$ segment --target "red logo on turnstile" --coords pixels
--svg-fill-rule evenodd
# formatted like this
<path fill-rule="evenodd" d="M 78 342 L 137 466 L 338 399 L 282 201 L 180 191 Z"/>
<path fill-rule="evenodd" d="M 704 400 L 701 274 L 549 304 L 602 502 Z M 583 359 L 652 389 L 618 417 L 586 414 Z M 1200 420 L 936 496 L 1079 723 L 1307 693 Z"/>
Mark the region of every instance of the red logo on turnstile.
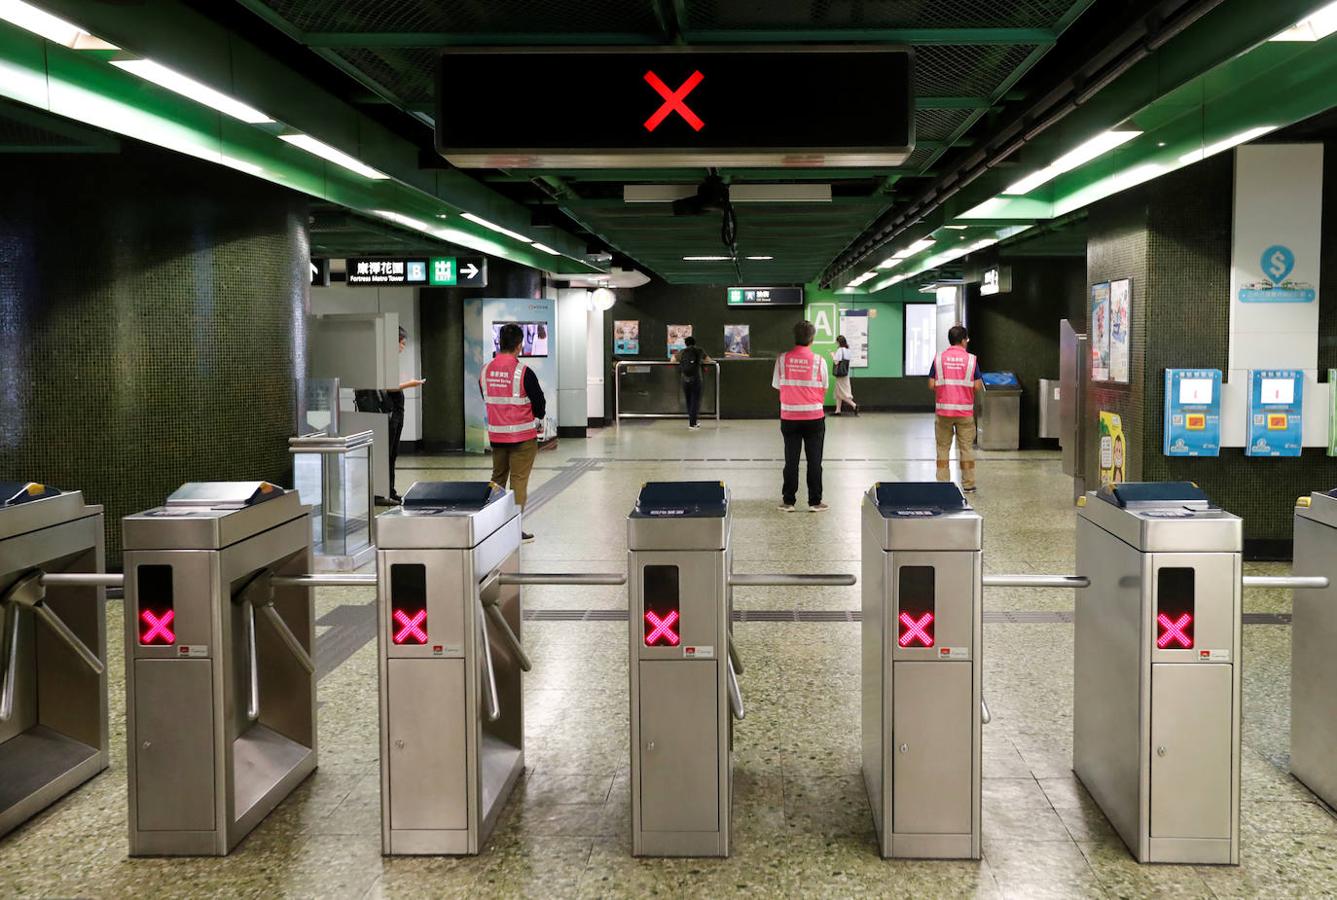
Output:
<path fill-rule="evenodd" d="M 917 643 L 923 647 L 931 647 L 935 644 L 932 629 L 934 618 L 933 612 L 925 612 L 920 618 L 916 619 L 908 612 L 901 612 L 898 617 L 900 629 L 898 643 L 903 648 L 907 648 Z"/>
<path fill-rule="evenodd" d="M 1193 640 L 1189 632 L 1193 617 L 1186 611 L 1175 620 L 1171 620 L 1169 616 L 1164 613 L 1158 613 L 1157 621 L 1160 632 L 1157 639 L 1157 646 L 1161 649 L 1171 648 L 1171 643 L 1177 643 L 1179 648 L 1188 649 L 1193 647 Z"/>
<path fill-rule="evenodd" d="M 645 622 L 650 629 L 645 638 L 645 646 L 665 645 L 670 646 L 677 646 L 680 641 L 680 636 L 674 628 L 679 619 L 679 613 L 675 610 L 670 611 L 661 619 L 653 610 L 646 610 L 645 615 Z"/>
<path fill-rule="evenodd" d="M 175 634 L 171 626 L 174 619 L 174 610 L 168 609 L 157 615 L 150 610 L 143 610 L 140 615 L 141 625 L 140 644 L 145 645 L 158 645 L 165 644 L 169 645 L 175 643 Z"/>
<path fill-rule="evenodd" d="M 425 608 L 419 610 L 411 616 L 403 610 L 397 609 L 393 611 L 393 618 L 400 628 L 393 636 L 393 643 L 398 644 L 412 643 L 417 644 L 426 644 L 428 636 L 421 626 L 426 622 L 427 612 Z"/>
<path fill-rule="evenodd" d="M 643 79 L 665 100 L 658 109 L 644 124 L 647 131 L 653 132 L 672 112 L 676 112 L 696 131 L 700 131 L 705 124 L 683 101 L 701 82 L 704 77 L 700 71 L 694 71 L 676 91 L 671 90 L 653 71 L 646 71 Z"/>

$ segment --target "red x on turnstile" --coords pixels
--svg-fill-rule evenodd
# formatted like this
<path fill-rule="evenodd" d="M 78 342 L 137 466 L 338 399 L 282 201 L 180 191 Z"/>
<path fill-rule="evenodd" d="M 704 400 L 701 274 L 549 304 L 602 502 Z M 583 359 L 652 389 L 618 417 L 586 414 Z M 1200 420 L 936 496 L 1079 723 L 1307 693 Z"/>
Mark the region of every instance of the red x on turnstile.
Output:
<path fill-rule="evenodd" d="M 1187 649 L 1193 646 L 1192 638 L 1185 631 L 1192 621 L 1191 614 L 1185 612 L 1176 620 L 1172 620 L 1164 613 L 1158 613 L 1157 621 L 1162 630 L 1157 642 L 1158 649 L 1167 649 L 1173 640 L 1181 648 Z"/>
<path fill-rule="evenodd" d="M 142 626 L 140 643 L 144 645 L 157 644 L 171 644 L 175 642 L 175 633 L 170 627 L 174 619 L 174 610 L 168 609 L 159 616 L 148 610 L 143 610 L 140 615 Z"/>
<path fill-rule="evenodd" d="M 676 112 L 696 131 L 700 131 L 705 123 L 682 101 L 700 84 L 704 77 L 700 71 L 694 71 L 676 91 L 671 90 L 652 70 L 645 73 L 644 79 L 664 100 L 658 110 L 645 121 L 644 126 L 647 131 L 653 132 L 668 116 L 671 112 Z"/>
<path fill-rule="evenodd" d="M 898 642 L 904 648 L 917 641 L 924 647 L 933 647 L 934 640 L 927 630 L 934 620 L 933 612 L 925 612 L 921 618 L 916 619 L 907 612 L 901 612 L 898 617 L 903 629 Z"/>
<path fill-rule="evenodd" d="M 428 636 L 421 626 L 425 623 L 427 614 L 426 609 L 420 609 L 411 617 L 402 610 L 394 610 L 393 617 L 402 628 L 393 635 L 394 644 L 402 644 L 409 642 L 420 644 L 426 643 Z"/>
<path fill-rule="evenodd" d="M 653 611 L 645 611 L 645 621 L 651 628 L 645 639 L 646 646 L 656 646 L 661 640 L 669 646 L 677 646 L 681 638 L 673 627 L 679 619 L 679 613 L 675 610 L 671 610 L 662 619 Z"/>

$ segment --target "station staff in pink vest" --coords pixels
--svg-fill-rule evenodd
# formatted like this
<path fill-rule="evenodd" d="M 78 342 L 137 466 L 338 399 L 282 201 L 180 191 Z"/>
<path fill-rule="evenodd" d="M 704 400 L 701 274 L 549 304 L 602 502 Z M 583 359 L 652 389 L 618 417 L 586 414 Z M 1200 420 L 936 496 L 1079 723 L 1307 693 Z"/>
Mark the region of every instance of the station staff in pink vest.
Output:
<path fill-rule="evenodd" d="M 505 487 L 508 482 L 522 511 L 527 501 L 527 486 L 537 454 L 539 427 L 546 413 L 546 400 L 536 374 L 518 359 L 525 333 L 518 323 L 506 323 L 499 332 L 499 353 L 484 367 L 480 377 L 480 387 L 486 407 L 486 428 L 493 456 L 492 482 Z M 533 534 L 522 531 L 523 541 L 533 541 Z"/>
<path fill-rule="evenodd" d="M 822 456 L 825 430 L 824 415 L 824 401 L 828 383 L 828 369 L 825 359 L 810 350 L 816 329 L 811 322 L 802 321 L 794 326 L 795 348 L 778 356 L 773 375 L 773 387 L 779 391 L 781 428 L 785 449 L 781 511 L 794 512 L 797 497 L 800 450 L 807 457 L 807 487 L 809 510 L 816 512 L 829 509 L 822 499 Z"/>
<path fill-rule="evenodd" d="M 962 490 L 966 492 L 976 491 L 974 444 L 977 432 L 974 414 L 975 395 L 983 386 L 976 357 L 966 350 L 969 340 L 967 329 L 961 325 L 955 325 L 948 332 L 949 347 L 938 355 L 930 372 L 928 384 L 935 394 L 936 479 L 941 482 L 950 481 L 950 452 L 954 435 L 959 455 Z"/>

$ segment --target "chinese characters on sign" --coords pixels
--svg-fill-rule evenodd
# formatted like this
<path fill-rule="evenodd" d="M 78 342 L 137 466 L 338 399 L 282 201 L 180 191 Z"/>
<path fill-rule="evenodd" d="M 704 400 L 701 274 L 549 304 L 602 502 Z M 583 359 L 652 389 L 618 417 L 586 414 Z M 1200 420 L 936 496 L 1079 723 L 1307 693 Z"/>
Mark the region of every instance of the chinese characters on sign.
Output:
<path fill-rule="evenodd" d="M 427 259 L 352 259 L 346 260 L 347 270 L 347 283 L 354 286 L 419 285 L 427 283 Z"/>

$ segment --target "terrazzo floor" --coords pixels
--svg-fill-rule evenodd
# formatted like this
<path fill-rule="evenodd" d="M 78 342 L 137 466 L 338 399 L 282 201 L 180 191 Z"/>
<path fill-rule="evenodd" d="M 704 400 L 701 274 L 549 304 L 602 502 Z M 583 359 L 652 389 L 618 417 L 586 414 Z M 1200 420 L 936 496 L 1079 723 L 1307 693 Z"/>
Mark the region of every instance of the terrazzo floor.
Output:
<path fill-rule="evenodd" d="M 0 896 L 589 897 L 684 896 L 1287 897 L 1337 895 L 1337 819 L 1288 774 L 1289 628 L 1283 624 L 1245 627 L 1242 866 L 1138 866 L 1071 773 L 1072 625 L 1059 622 L 990 623 L 985 626 L 984 684 L 994 721 L 984 729 L 983 859 L 978 862 L 885 861 L 878 858 L 859 768 L 858 624 L 850 621 L 743 621 L 734 630 L 747 668 L 741 680 L 749 715 L 735 729 L 735 853 L 727 860 L 632 859 L 629 851 L 628 720 L 625 621 L 525 621 L 523 637 L 535 664 L 525 683 L 527 770 L 485 851 L 476 858 L 381 857 L 375 640 L 364 644 L 319 682 L 320 768 L 228 857 L 219 859 L 127 859 L 122 662 L 118 627 L 110 628 L 112 764 L 109 770 L 0 842 Z M 858 571 L 860 495 L 876 480 L 933 478 L 932 426 L 929 417 L 886 414 L 828 421 L 825 514 L 777 512 L 781 442 L 773 422 L 708 423 L 697 433 L 676 421 L 637 423 L 568 442 L 540 455 L 528 525 L 539 537 L 521 552 L 528 571 L 624 570 L 626 516 L 643 481 L 721 477 L 733 492 L 735 571 Z M 975 504 L 984 516 L 986 569 L 993 572 L 1071 571 L 1074 527 L 1068 484 L 1055 453 L 982 453 Z M 851 610 L 859 608 L 859 588 L 737 589 L 735 605 L 744 610 Z M 525 604 L 531 610 L 624 609 L 625 588 L 526 587 Z M 486 479 L 489 468 L 481 457 L 403 457 L 400 487 L 415 480 Z M 986 611 L 1071 610 L 1070 592 L 990 589 L 985 594 Z M 374 598 L 363 588 L 318 589 L 317 610 L 339 629 Z M 1288 612 L 1288 593 L 1246 593 L 1247 612 Z M 1274 574 L 1284 566 L 1248 566 L 1250 572 Z M 113 600 L 108 615 L 118 623 L 122 605 Z"/>

